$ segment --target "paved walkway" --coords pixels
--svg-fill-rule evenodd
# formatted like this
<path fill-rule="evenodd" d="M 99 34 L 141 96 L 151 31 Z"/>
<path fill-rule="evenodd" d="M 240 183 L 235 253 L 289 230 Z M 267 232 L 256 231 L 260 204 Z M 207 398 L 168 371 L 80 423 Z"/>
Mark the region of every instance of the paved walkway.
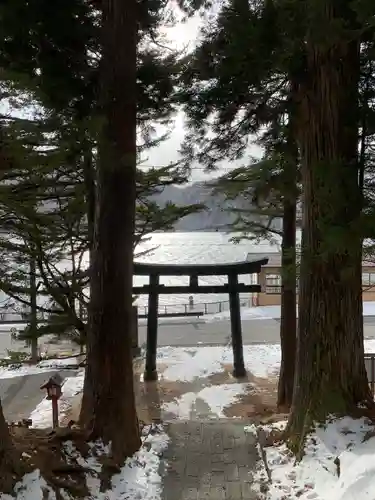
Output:
<path fill-rule="evenodd" d="M 221 420 L 212 422 L 177 421 L 167 424 L 167 432 L 171 440 L 168 448 L 164 454 L 164 472 L 162 500 L 255 500 L 260 497 L 251 489 L 252 479 L 252 472 L 258 459 L 254 436 L 244 432 L 244 422 L 236 422 L 228 420 Z"/>

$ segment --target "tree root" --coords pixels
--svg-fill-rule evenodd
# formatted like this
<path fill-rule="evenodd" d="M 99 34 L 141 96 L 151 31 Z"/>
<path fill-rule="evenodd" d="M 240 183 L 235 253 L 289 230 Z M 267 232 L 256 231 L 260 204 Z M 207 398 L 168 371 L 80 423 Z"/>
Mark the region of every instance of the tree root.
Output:
<path fill-rule="evenodd" d="M 72 474 L 83 475 L 87 473 L 91 473 L 93 472 L 91 468 L 81 466 L 77 464 L 65 464 L 52 468 L 51 472 L 56 475 L 63 474 Z"/>
<path fill-rule="evenodd" d="M 73 480 L 52 475 L 43 475 L 46 481 L 51 487 L 55 493 L 62 489 L 68 491 L 72 495 L 79 498 L 85 498 L 89 496 L 89 491 L 86 482 L 79 484 Z"/>
<path fill-rule="evenodd" d="M 268 465 L 267 458 L 265 450 L 266 441 L 267 441 L 266 435 L 263 429 L 257 428 L 257 439 L 259 446 L 261 454 L 261 455 L 268 478 L 269 483 L 271 484 L 272 482 L 272 476 L 271 471 Z"/>
<path fill-rule="evenodd" d="M 288 447 L 296 457 L 296 462 L 300 462 L 304 455 L 304 449 L 307 436 L 312 428 L 313 420 L 311 413 L 309 408 L 303 416 L 299 416 L 299 418 L 288 425 L 285 431 L 284 436 L 286 443 Z"/>
<path fill-rule="evenodd" d="M 70 441 L 76 442 L 77 441 L 82 441 L 86 442 L 90 441 L 90 434 L 86 430 L 78 428 L 79 429 L 68 427 L 70 428 L 59 428 L 51 432 L 49 440 L 51 442 L 55 441 L 59 442 Z"/>

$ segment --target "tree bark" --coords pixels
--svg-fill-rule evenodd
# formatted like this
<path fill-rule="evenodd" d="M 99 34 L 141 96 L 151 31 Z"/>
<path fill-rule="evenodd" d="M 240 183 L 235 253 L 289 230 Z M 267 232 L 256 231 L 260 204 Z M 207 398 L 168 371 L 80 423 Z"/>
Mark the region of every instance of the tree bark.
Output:
<path fill-rule="evenodd" d="M 3 493 L 12 494 L 14 485 L 19 479 L 20 470 L 17 466 L 17 461 L 8 426 L 5 420 L 1 404 L 0 402 L 0 499 Z"/>
<path fill-rule="evenodd" d="M 320 2 L 309 0 L 305 6 L 311 14 L 309 22 L 315 24 L 307 35 L 305 81 L 301 87 L 299 109 L 299 124 L 302 167 L 302 181 L 304 193 L 303 236 L 300 275 L 299 304 L 299 321 L 297 341 L 297 360 L 294 393 L 288 428 L 291 446 L 301 451 L 305 435 L 314 420 L 324 420 L 330 413 L 346 413 L 360 402 L 372 404 L 364 363 L 361 275 L 360 192 L 358 184 L 358 104 L 359 44 L 353 37 L 350 2 L 331 0 Z M 345 30 L 336 29 L 342 20 L 345 24 Z"/>
<path fill-rule="evenodd" d="M 140 437 L 134 397 L 131 341 L 132 315 L 133 240 L 134 230 L 136 182 L 136 57 L 137 33 L 136 0 L 104 0 L 102 4 L 102 29 L 103 37 L 102 52 L 101 87 L 103 125 L 98 147 L 97 208 L 91 272 L 91 329 L 89 333 L 87 349 L 87 368 L 81 414 L 81 420 L 92 432 L 92 436 L 112 443 L 112 453 L 115 460 L 121 462 L 140 448 Z"/>
<path fill-rule="evenodd" d="M 87 217 L 88 236 L 89 246 L 89 255 L 90 255 L 93 247 L 94 237 L 95 221 L 96 199 L 95 172 L 95 168 L 93 162 L 92 151 L 90 142 L 86 140 L 84 145 L 83 160 L 83 167 L 85 190 L 86 211 Z"/>
<path fill-rule="evenodd" d="M 30 272 L 30 312 L 29 323 L 31 335 L 30 341 L 31 351 L 31 359 L 32 363 L 36 364 L 39 359 L 38 344 L 38 329 L 37 306 L 37 294 L 36 271 L 36 260 L 33 254 L 30 258 L 30 262 L 29 266 Z"/>
<path fill-rule="evenodd" d="M 282 277 L 281 302 L 281 315 L 280 330 L 281 352 L 281 365 L 278 386 L 278 406 L 283 407 L 290 408 L 292 403 L 294 380 L 296 353 L 296 202 L 285 197 L 283 205 L 283 229 L 281 255 Z"/>
<path fill-rule="evenodd" d="M 93 159 L 92 144 L 87 140 L 84 141 L 83 156 L 83 167 L 85 191 L 86 212 L 87 220 L 87 227 L 89 247 L 88 256 L 88 271 L 90 277 L 91 275 L 91 267 L 94 242 L 95 224 L 96 200 L 96 173 Z M 87 313 L 87 319 L 86 328 L 80 332 L 80 343 L 81 351 L 83 354 L 84 347 L 87 343 L 87 331 L 89 331 L 91 327 L 91 317 L 92 315 L 89 306 Z M 80 303 L 83 309 L 84 304 Z"/>

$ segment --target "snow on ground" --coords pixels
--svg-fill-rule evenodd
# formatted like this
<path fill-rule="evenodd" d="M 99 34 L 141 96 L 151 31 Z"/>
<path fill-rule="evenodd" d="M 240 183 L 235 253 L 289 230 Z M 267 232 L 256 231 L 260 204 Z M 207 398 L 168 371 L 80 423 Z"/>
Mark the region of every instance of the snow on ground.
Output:
<path fill-rule="evenodd" d="M 176 418 L 187 419 L 192 418 L 195 412 L 199 413 L 202 404 L 209 409 L 208 414 L 210 418 L 225 418 L 224 410 L 240 400 L 241 396 L 248 394 L 254 390 L 254 384 L 247 383 L 236 383 L 235 379 L 229 380 L 229 383 L 217 383 L 207 380 L 208 377 L 222 373 L 233 365 L 233 353 L 231 347 L 225 346 L 200 346 L 196 348 L 170 347 L 163 347 L 158 350 L 158 363 L 161 368 L 160 373 L 160 381 L 193 383 L 193 391 L 189 390 L 172 401 L 163 404 L 163 410 L 168 413 L 172 413 Z M 244 358 L 246 367 L 253 376 L 265 378 L 275 376 L 279 370 L 280 360 L 280 346 L 272 344 L 267 344 L 244 346 Z"/>
<path fill-rule="evenodd" d="M 90 500 L 161 500 L 161 486 L 162 480 L 159 472 L 160 464 L 160 457 L 164 449 L 168 446 L 169 439 L 161 426 L 151 429 L 147 427 L 143 429 L 142 447 L 134 456 L 128 459 L 119 473 L 113 476 L 111 489 L 104 492 L 100 492 L 100 482 L 99 478 L 101 470 L 100 456 L 111 450 L 98 443 L 92 445 L 92 450 L 96 452 L 88 457 L 81 457 L 71 442 L 66 442 L 65 449 L 68 460 L 74 457 L 80 465 L 91 471 L 86 474 L 87 485 L 90 491 Z M 17 484 L 15 489 L 16 497 L 5 495 L 0 496 L 2 500 L 37 500 L 42 500 L 47 492 L 49 500 L 56 500 L 55 493 L 47 486 L 38 469 L 24 476 L 23 480 Z M 61 498 L 71 498 L 67 492 L 61 491 Z"/>
<path fill-rule="evenodd" d="M 127 460 L 120 473 L 112 477 L 112 487 L 110 491 L 100 492 L 100 481 L 98 478 L 102 467 L 95 455 L 87 459 L 79 458 L 78 463 L 84 467 L 88 468 L 95 473 L 86 476 L 92 500 L 159 500 L 161 496 L 161 477 L 159 472 L 160 462 L 160 457 L 164 449 L 168 446 L 169 438 L 161 426 L 156 427 L 157 432 L 149 432 L 150 426 L 143 428 L 142 445 L 140 450 L 131 458 Z M 95 448 L 96 454 L 100 450 L 100 446 L 96 445 Z M 68 444 L 68 448 L 74 452 L 72 444 Z M 102 452 L 108 453 L 109 449 L 105 450 L 102 446 Z"/>
<path fill-rule="evenodd" d="M 62 388 L 62 395 L 59 401 L 59 411 L 60 421 L 64 416 L 71 407 L 74 396 L 81 392 L 83 388 L 84 378 L 84 370 L 81 370 L 77 376 L 65 378 Z M 37 428 L 46 428 L 52 426 L 52 413 L 51 402 L 45 398 L 41 402 L 30 415 L 30 419 L 32 420 L 32 427 Z"/>
<path fill-rule="evenodd" d="M 13 332 L 14 331 L 19 331 L 25 328 L 25 324 L 23 323 L 11 323 L 13 324 L 0 323 L 0 334 L 4 334 L 2 333 L 8 334 Z"/>
<path fill-rule="evenodd" d="M 200 346 L 196 348 L 188 347 L 162 347 L 158 349 L 158 362 L 166 367 L 162 374 L 163 378 L 170 381 L 183 381 L 188 382 L 192 381 L 196 378 L 207 377 L 219 372 L 223 372 L 223 365 L 233 365 L 233 353 L 231 347 L 227 346 Z M 246 368 L 256 377 L 266 377 L 277 372 L 280 364 L 280 346 L 277 344 L 244 345 L 244 359 Z"/>
<path fill-rule="evenodd" d="M 171 401 L 163 404 L 163 411 L 174 414 L 175 418 L 186 419 L 193 418 L 195 412 L 199 413 L 199 405 L 203 402 L 209 409 L 210 418 L 221 418 L 225 416 L 224 410 L 240 400 L 242 396 L 259 390 L 256 381 L 252 383 L 236 383 L 235 379 L 229 380 L 230 383 L 217 383 L 208 377 L 222 373 L 233 364 L 233 354 L 230 346 L 200 346 L 196 348 L 188 347 L 163 347 L 158 349 L 158 363 L 160 367 L 160 381 L 183 383 L 193 383 L 193 392 L 189 386 L 189 390 Z M 276 379 L 280 366 L 281 353 L 279 344 L 244 345 L 244 355 L 245 367 L 254 377 L 261 378 Z M 375 352 L 375 339 L 365 340 L 365 352 Z"/>
<path fill-rule="evenodd" d="M 37 469 L 32 472 L 28 474 L 26 474 L 20 482 L 16 484 L 14 490 L 16 497 L 4 494 L 1 495 L 1 500 L 43 500 L 43 491 L 47 491 L 45 492 L 48 493 L 48 499 L 52 500 L 56 500 L 56 497 L 53 491 L 49 488 L 48 488 L 47 484 L 40 474 L 40 471 Z"/>
<path fill-rule="evenodd" d="M 20 365 L 15 365 L 8 367 L 0 367 L 0 379 L 4 379 L 9 378 L 24 376 L 39 374 L 48 370 L 41 368 L 36 367 L 38 366 Z"/>
<path fill-rule="evenodd" d="M 212 418 L 227 418 L 223 410 L 229 407 L 233 404 L 238 401 L 239 397 L 249 392 L 251 385 L 246 383 L 236 383 L 232 384 L 224 384 L 208 386 L 195 393 L 191 392 L 186 393 L 172 401 L 163 405 L 164 411 L 174 414 L 175 417 L 181 419 L 190 419 L 194 413 L 195 407 L 200 400 L 207 404 L 211 413 Z"/>
<path fill-rule="evenodd" d="M 243 307 L 241 309 L 241 316 L 242 320 L 259 320 L 280 319 L 281 315 L 281 307 L 277 305 L 273 306 L 265 306 Z M 230 317 L 230 311 L 223 311 L 222 313 L 218 313 L 209 315 L 205 315 L 201 318 L 204 322 L 208 322 L 222 320 L 228 320 Z M 364 301 L 363 304 L 363 316 L 375 316 L 375 301 Z M 296 311 L 297 317 L 298 315 L 298 311 Z"/>
<path fill-rule="evenodd" d="M 78 368 L 82 360 L 83 356 L 76 356 L 72 357 L 64 357 L 52 359 L 45 359 L 39 362 L 37 366 L 40 368 Z"/>
<path fill-rule="evenodd" d="M 230 346 L 201 346 L 197 347 L 162 347 L 158 349 L 158 362 L 166 367 L 161 375 L 163 379 L 171 381 L 190 382 L 197 378 L 208 377 L 212 375 L 223 371 L 223 365 L 233 365 L 233 353 Z M 249 371 L 256 377 L 261 377 L 265 378 L 277 374 L 280 366 L 281 354 L 280 344 L 253 344 L 244 346 L 244 355 L 245 367 Z M 364 339 L 365 352 L 375 352 L 375 339 Z"/>
<path fill-rule="evenodd" d="M 67 369 L 78 368 L 79 362 L 79 357 L 72 357 L 70 358 L 58 358 L 45 360 L 41 361 L 36 365 L 29 365 L 21 363 L 14 363 L 7 367 L 0 367 L 0 379 L 11 378 L 16 377 L 33 375 L 51 371 L 51 369 Z"/>
<path fill-rule="evenodd" d="M 246 394 L 251 388 L 251 384 L 237 383 L 232 384 L 222 384 L 218 386 L 210 386 L 206 387 L 199 392 L 198 396 L 208 404 L 212 413 L 217 415 L 220 418 L 224 418 L 226 414 L 222 413 L 224 409 L 230 406 L 238 400 L 239 396 Z"/>
<path fill-rule="evenodd" d="M 375 500 L 375 494 L 375 437 L 370 437 L 374 432 L 374 427 L 365 419 L 354 420 L 349 417 L 344 417 L 317 428 L 307 439 L 305 453 L 301 461 L 295 465 L 294 458 L 284 444 L 265 448 L 268 466 L 271 473 L 271 483 L 268 483 L 268 492 L 260 494 L 260 498 L 267 500 Z M 269 480 L 264 467 L 255 473 L 254 484 L 259 485 Z M 269 432 L 271 427 L 264 426 L 264 431 Z M 366 434 L 371 432 L 371 434 L 366 439 Z"/>

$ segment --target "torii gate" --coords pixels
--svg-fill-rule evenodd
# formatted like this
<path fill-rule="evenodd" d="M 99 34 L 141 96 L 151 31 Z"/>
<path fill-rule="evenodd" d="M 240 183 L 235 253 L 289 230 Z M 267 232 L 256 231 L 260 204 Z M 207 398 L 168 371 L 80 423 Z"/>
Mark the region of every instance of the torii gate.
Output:
<path fill-rule="evenodd" d="M 250 260 L 236 263 L 218 264 L 162 264 L 134 263 L 134 275 L 143 276 L 149 276 L 149 285 L 132 287 L 135 295 L 148 294 L 147 335 L 146 361 L 144 377 L 145 381 L 158 380 L 156 363 L 157 349 L 158 309 L 159 294 L 195 294 L 229 293 L 229 299 L 232 347 L 233 351 L 233 375 L 238 378 L 246 376 L 246 370 L 244 364 L 240 306 L 239 294 L 245 292 L 260 292 L 260 285 L 256 284 L 246 285 L 238 282 L 238 275 L 259 274 L 262 266 L 268 263 L 268 259 Z M 160 283 L 160 276 L 189 276 L 189 285 L 179 286 L 166 286 Z M 198 276 L 216 276 L 227 275 L 228 283 L 220 285 L 198 285 Z"/>

